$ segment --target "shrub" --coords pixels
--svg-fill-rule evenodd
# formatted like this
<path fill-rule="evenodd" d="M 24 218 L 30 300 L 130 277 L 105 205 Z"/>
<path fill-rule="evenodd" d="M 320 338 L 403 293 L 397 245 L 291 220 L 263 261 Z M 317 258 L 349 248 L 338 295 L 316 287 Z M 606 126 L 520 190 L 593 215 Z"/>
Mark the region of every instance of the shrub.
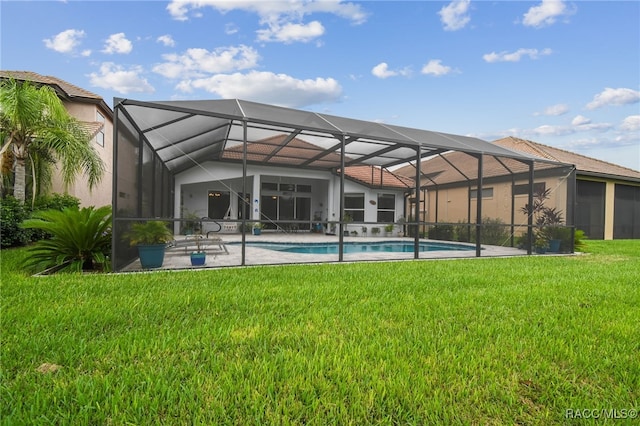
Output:
<path fill-rule="evenodd" d="M 80 203 L 79 199 L 67 194 L 52 194 L 50 195 L 43 195 L 36 198 L 33 209 L 33 212 L 49 210 L 56 210 L 61 211 L 67 208 L 79 208 Z M 44 239 L 48 239 L 52 237 L 52 235 L 44 230 L 34 229 L 31 232 L 31 241 L 36 241 Z M 32 213 L 30 217 L 34 217 Z"/>
<path fill-rule="evenodd" d="M 495 219 L 486 217 L 482 219 L 482 244 L 493 245 L 501 245 L 510 244 L 510 235 L 509 230 L 502 220 L 498 218 Z M 475 235 L 472 235 L 472 241 L 475 242 Z"/>
<path fill-rule="evenodd" d="M 454 225 L 454 234 L 457 241 L 462 242 L 470 242 L 472 238 L 473 229 L 473 225 L 470 225 L 465 222 L 458 222 L 458 224 Z"/>
<path fill-rule="evenodd" d="M 454 232 L 454 227 L 451 225 L 436 225 L 429 229 L 428 233 L 428 237 L 431 239 L 451 241 L 453 240 Z"/>
<path fill-rule="evenodd" d="M 72 207 L 61 210 L 48 210 L 35 212 L 32 219 L 28 219 L 23 222 L 23 228 L 42 230 L 52 235 L 51 239 L 38 241 L 28 248 L 29 256 L 22 265 L 33 272 L 52 271 L 76 272 L 94 270 L 110 270 L 110 264 L 108 258 L 111 251 L 111 206 L 104 206 L 99 208 L 91 207 L 84 208 Z"/>
<path fill-rule="evenodd" d="M 23 245 L 29 242 L 32 234 L 30 230 L 21 228 L 20 225 L 24 219 L 29 218 L 29 210 L 23 203 L 12 196 L 7 196 L 0 200 L 0 208 L 1 212 L 0 217 L 0 239 L 2 248 Z"/>

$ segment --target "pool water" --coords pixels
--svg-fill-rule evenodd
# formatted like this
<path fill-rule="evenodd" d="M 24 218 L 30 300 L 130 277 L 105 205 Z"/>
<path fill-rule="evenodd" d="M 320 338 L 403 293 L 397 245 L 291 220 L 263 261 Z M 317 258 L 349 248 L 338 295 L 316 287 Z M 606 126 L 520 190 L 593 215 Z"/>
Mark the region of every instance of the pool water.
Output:
<path fill-rule="evenodd" d="M 247 242 L 247 246 L 266 249 L 283 252 L 307 254 L 339 254 L 339 243 L 273 243 Z M 414 243 L 403 241 L 387 241 L 383 242 L 344 242 L 344 254 L 355 253 L 374 253 L 378 252 L 397 253 L 414 253 Z M 462 251 L 475 250 L 475 247 L 451 243 L 429 242 L 419 242 L 419 252 L 434 251 Z"/>

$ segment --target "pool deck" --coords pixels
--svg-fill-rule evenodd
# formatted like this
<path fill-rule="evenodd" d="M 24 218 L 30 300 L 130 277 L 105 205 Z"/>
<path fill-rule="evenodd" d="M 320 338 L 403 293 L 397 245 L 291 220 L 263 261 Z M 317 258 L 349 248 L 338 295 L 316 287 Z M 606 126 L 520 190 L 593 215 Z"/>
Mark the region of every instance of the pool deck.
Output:
<path fill-rule="evenodd" d="M 221 250 L 216 243 L 210 243 L 207 252 L 207 260 L 204 267 L 195 267 L 191 265 L 189 256 L 184 247 L 175 247 L 167 249 L 162 269 L 187 269 L 263 265 L 307 263 L 316 263 L 339 262 L 338 254 L 312 254 L 290 253 L 249 246 L 245 246 L 245 265 L 242 265 L 242 234 L 216 234 L 225 244 L 229 254 Z M 293 233 L 277 233 L 263 232 L 260 236 L 246 235 L 246 242 L 275 243 L 338 243 L 338 236 L 311 233 L 307 232 Z M 343 254 L 343 262 L 414 260 L 414 253 L 367 252 L 359 253 Z M 448 250 L 419 252 L 419 260 L 433 259 L 475 258 L 475 250 L 456 251 Z M 497 257 L 526 255 L 526 251 L 509 247 L 493 246 L 482 246 L 481 257 Z M 405 241 L 413 244 L 413 238 L 407 237 L 377 237 L 363 236 L 353 237 L 344 237 L 344 242 L 371 243 L 389 241 Z M 123 271 L 138 271 L 142 270 L 140 263 L 136 260 L 126 267 Z M 420 239 L 421 243 L 432 241 L 442 243 L 447 241 L 425 240 Z M 475 248 L 474 244 L 454 243 L 468 245 Z"/>

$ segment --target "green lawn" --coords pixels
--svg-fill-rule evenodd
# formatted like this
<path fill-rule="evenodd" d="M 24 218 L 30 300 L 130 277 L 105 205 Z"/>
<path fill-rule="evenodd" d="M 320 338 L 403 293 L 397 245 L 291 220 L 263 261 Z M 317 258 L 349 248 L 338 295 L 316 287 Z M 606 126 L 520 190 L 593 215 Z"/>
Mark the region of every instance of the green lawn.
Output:
<path fill-rule="evenodd" d="M 567 410 L 606 410 L 580 414 L 623 417 L 614 424 L 633 424 L 634 409 L 640 408 L 640 240 L 608 242 L 589 241 L 585 255 L 381 263 L 306 265 L 141 274 L 29 277 L 16 270 L 15 263 L 26 254 L 23 249 L 1 251 L 1 420 L 3 424 L 109 425 L 142 424 L 318 424 L 463 424 L 486 425 L 519 424 L 585 424 L 585 420 L 566 418 Z M 44 362 L 62 367 L 53 373 L 37 371 Z"/>

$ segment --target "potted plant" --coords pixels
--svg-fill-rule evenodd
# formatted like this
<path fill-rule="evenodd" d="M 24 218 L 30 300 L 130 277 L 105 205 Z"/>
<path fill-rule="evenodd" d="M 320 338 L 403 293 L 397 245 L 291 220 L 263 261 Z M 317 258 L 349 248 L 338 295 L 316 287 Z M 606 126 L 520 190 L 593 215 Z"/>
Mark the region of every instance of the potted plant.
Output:
<path fill-rule="evenodd" d="M 336 231 L 337 224 L 333 221 L 329 222 L 328 223 L 327 228 L 325 234 L 328 235 L 335 235 Z"/>
<path fill-rule="evenodd" d="M 203 266 L 206 262 L 206 253 L 204 249 L 203 239 L 203 235 L 201 233 L 193 236 L 193 239 L 195 243 L 196 250 L 190 253 L 191 266 Z"/>
<path fill-rule="evenodd" d="M 385 235 L 388 236 L 392 236 L 392 235 L 394 228 L 395 225 L 392 223 L 390 223 L 384 226 L 385 231 Z"/>
<path fill-rule="evenodd" d="M 398 232 L 398 236 L 403 237 L 405 234 L 405 223 L 407 222 L 405 218 L 402 216 L 400 216 L 397 220 L 397 224 L 400 228 L 400 230 Z M 412 220 L 410 217 L 410 221 Z"/>
<path fill-rule="evenodd" d="M 371 231 L 373 236 L 376 237 L 377 237 L 380 232 L 380 228 L 378 227 L 372 227 Z"/>
<path fill-rule="evenodd" d="M 534 238 L 533 244 L 537 253 L 543 253 L 547 251 L 554 252 L 559 252 L 561 240 L 559 236 L 562 230 L 561 226 L 563 221 L 562 212 L 556 209 L 545 206 L 545 202 L 549 199 L 551 192 L 550 188 L 545 190 L 533 192 L 533 205 L 527 204 L 520 210 L 527 215 L 532 215 L 534 224 L 536 227 L 533 238 Z"/>
<path fill-rule="evenodd" d="M 166 222 L 154 220 L 148 222 L 132 224 L 130 231 L 126 234 L 129 239 L 132 246 L 137 246 L 141 265 L 145 269 L 162 267 L 163 263 L 166 245 L 175 238 L 168 227 Z"/>
<path fill-rule="evenodd" d="M 345 236 L 349 236 L 348 226 L 348 222 L 349 223 L 353 222 L 353 219 L 351 215 L 347 212 L 345 212 L 343 216 L 343 221 L 344 225 L 343 234 Z"/>
<path fill-rule="evenodd" d="M 368 228 L 365 226 L 364 225 L 361 229 L 363 237 L 364 235 L 365 237 L 368 231 Z"/>
<path fill-rule="evenodd" d="M 184 220 L 181 232 L 184 235 L 191 235 L 199 231 L 201 227 L 200 219 L 195 212 L 193 212 L 183 206 L 181 218 Z"/>
<path fill-rule="evenodd" d="M 264 225 L 260 222 L 254 222 L 252 226 L 254 236 L 255 235 L 261 235 L 261 230 L 263 229 Z"/>

